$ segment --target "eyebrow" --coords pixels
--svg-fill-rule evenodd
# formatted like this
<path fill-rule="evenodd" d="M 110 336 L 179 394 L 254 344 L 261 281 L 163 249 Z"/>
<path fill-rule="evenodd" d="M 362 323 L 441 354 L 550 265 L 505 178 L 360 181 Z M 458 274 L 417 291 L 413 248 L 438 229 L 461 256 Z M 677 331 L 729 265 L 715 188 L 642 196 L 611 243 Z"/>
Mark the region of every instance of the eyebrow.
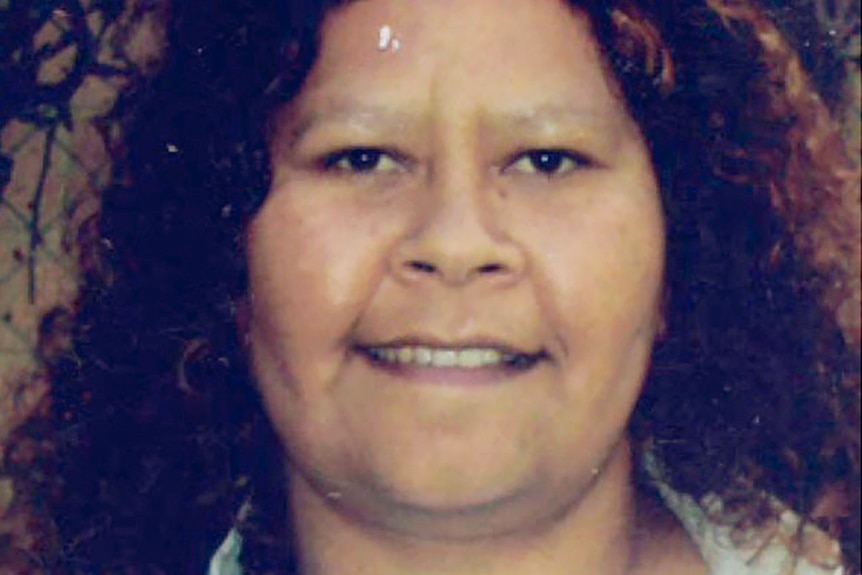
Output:
<path fill-rule="evenodd" d="M 609 109 L 590 106 L 581 106 L 565 103 L 546 103 L 536 106 L 523 108 L 502 112 L 496 112 L 488 114 L 489 123 L 494 126 L 501 125 L 518 129 L 529 132 L 544 132 L 554 130 L 558 128 L 588 127 L 614 128 L 619 127 L 620 115 L 611 113 Z"/>
<path fill-rule="evenodd" d="M 610 114 L 608 109 L 565 103 L 543 103 L 538 105 L 500 111 L 482 112 L 480 116 L 481 126 L 527 132 L 544 133 L 583 127 L 608 129 L 620 127 L 619 114 Z M 305 135 L 322 125 L 331 124 L 346 124 L 370 131 L 403 130 L 414 127 L 422 121 L 416 114 L 390 107 L 363 102 L 350 98 L 325 103 L 317 109 L 305 114 L 301 114 L 290 130 L 292 144 L 301 141 Z"/>
<path fill-rule="evenodd" d="M 290 129 L 292 143 L 298 142 L 308 133 L 322 125 L 331 124 L 345 124 L 358 127 L 369 131 L 382 129 L 402 129 L 418 122 L 415 115 L 379 105 L 370 104 L 351 99 L 328 102 L 312 112 L 299 115 L 298 121 L 294 122 Z"/>

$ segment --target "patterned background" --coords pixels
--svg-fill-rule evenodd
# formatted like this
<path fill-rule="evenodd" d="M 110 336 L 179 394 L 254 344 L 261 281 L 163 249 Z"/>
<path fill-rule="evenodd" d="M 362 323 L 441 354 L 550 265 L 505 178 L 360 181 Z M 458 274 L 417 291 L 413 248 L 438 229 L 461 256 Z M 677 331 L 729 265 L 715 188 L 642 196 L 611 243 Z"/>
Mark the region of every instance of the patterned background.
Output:
<path fill-rule="evenodd" d="M 10 426 L 19 382 L 26 380 L 39 361 L 34 352 L 40 316 L 57 305 L 68 304 L 74 298 L 78 279 L 76 239 L 83 225 L 97 213 L 101 191 L 114 182 L 113 158 L 123 143 L 119 120 L 123 104 L 141 77 L 154 71 L 164 47 L 162 28 L 167 3 L 158 1 L 76 1 L 0 0 L 0 190 L 0 383 L 0 435 Z"/>
<path fill-rule="evenodd" d="M 73 302 L 79 275 L 76 250 L 77 236 L 98 212 L 101 191 L 114 182 L 113 161 L 122 145 L 121 114 L 124 100 L 133 97 L 133 88 L 155 70 L 165 47 L 163 33 L 167 2 L 163 0 L 0 0 L 0 440 L 28 414 L 46 389 L 32 375 L 39 365 L 34 349 L 41 317 L 54 307 Z M 11 535 L 26 547 L 29 539 L 23 516 L 15 515 L 0 520 L 0 536 Z M 0 479 L 0 518 L 5 515 L 14 490 L 10 479 Z"/>

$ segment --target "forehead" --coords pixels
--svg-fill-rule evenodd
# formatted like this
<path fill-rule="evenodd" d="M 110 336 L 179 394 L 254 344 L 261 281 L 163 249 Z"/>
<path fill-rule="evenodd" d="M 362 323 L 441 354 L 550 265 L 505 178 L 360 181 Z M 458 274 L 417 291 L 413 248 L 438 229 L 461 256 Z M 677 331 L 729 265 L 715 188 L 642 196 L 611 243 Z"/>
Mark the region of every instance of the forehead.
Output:
<path fill-rule="evenodd" d="M 330 13 L 323 26 L 321 52 L 303 91 L 301 106 L 340 108 L 357 99 L 369 107 L 428 106 L 439 100 L 451 107 L 462 101 L 482 110 L 519 113 L 528 107 L 582 109 L 595 114 L 614 113 L 619 105 L 586 16 L 558 0 L 368 0 L 350 3 Z"/>

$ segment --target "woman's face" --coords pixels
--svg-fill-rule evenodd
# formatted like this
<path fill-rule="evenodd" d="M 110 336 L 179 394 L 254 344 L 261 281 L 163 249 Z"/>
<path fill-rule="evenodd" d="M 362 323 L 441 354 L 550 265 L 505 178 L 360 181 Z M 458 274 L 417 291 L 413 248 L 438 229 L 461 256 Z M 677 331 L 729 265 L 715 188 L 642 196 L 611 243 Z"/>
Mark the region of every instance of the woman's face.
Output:
<path fill-rule="evenodd" d="M 467 535 L 547 518 L 580 499 L 593 483 L 594 471 L 626 449 L 625 427 L 644 378 L 659 317 L 664 255 L 663 221 L 656 182 L 643 139 L 609 79 L 585 18 L 556 0 L 498 0 L 418 2 L 377 0 L 353 3 L 327 16 L 319 58 L 300 95 L 279 117 L 272 153 L 273 187 L 249 231 L 251 342 L 254 370 L 265 404 L 285 447 L 294 490 L 340 506 L 354 515 L 394 529 L 445 531 L 450 524 Z"/>

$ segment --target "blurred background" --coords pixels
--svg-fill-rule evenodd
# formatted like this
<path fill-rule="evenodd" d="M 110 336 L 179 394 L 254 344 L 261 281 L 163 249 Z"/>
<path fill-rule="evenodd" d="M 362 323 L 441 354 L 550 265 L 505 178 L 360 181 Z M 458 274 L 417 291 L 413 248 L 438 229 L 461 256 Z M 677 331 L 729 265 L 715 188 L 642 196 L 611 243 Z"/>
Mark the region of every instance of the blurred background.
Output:
<path fill-rule="evenodd" d="M 30 412 L 48 388 L 39 376 L 39 358 L 35 346 L 45 313 L 73 305 L 80 276 L 77 246 L 80 235 L 96 233 L 101 194 L 112 186 L 123 185 L 124 175 L 118 167 L 123 155 L 124 127 L 130 105 L 148 77 L 156 73 L 169 48 L 165 31 L 170 12 L 168 0 L 0 0 L 0 440 Z M 801 0 L 794 2 L 772 0 L 767 2 L 802 54 L 803 62 L 835 115 L 840 120 L 851 157 L 860 162 L 860 6 L 858 0 Z M 7 519 L 0 527 L 0 544 L 26 535 L 21 525 Z M 0 518 L 10 502 L 14 486 L 0 477 Z M 858 301 L 840 313 L 854 315 L 850 322 L 858 326 Z"/>

